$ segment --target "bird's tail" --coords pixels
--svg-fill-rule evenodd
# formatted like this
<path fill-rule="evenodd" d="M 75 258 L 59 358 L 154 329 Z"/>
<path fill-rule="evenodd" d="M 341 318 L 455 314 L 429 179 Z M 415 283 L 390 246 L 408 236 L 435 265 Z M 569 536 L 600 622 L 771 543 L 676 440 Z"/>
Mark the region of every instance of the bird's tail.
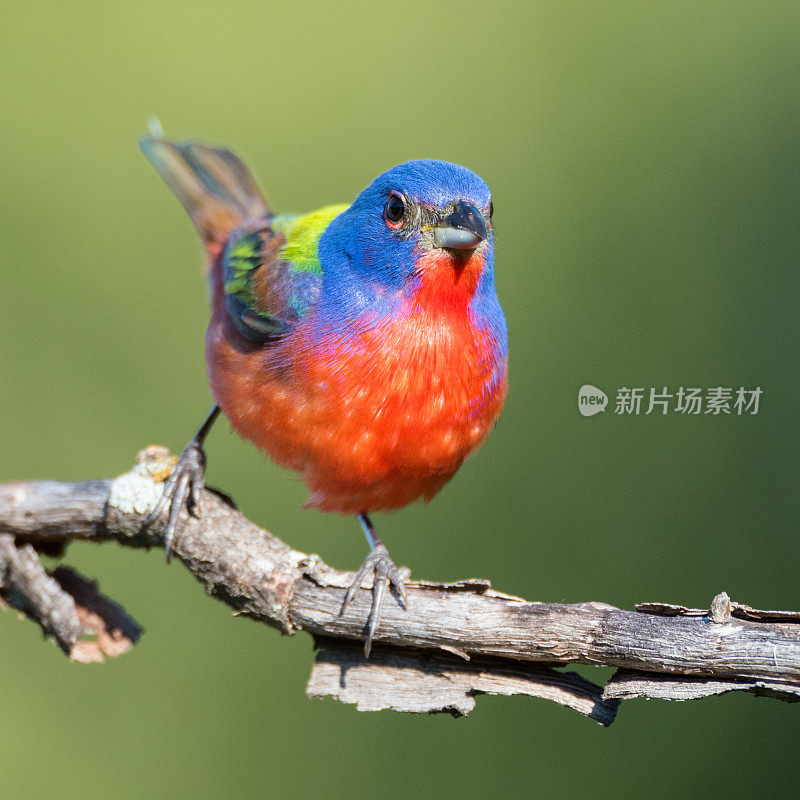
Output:
<path fill-rule="evenodd" d="M 172 142 L 157 136 L 141 137 L 139 142 L 141 150 L 185 208 L 210 255 L 218 253 L 233 230 L 249 220 L 270 215 L 270 211 L 249 171 L 237 156 L 227 150 L 193 142 Z"/>

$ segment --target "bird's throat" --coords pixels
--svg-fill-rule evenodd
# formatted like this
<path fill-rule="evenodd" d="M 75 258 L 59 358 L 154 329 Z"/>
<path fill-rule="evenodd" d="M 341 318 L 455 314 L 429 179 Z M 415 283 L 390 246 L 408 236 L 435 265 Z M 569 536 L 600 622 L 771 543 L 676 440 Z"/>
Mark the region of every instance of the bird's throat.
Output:
<path fill-rule="evenodd" d="M 454 253 L 437 249 L 430 251 L 417 260 L 417 273 L 419 281 L 411 298 L 419 310 L 436 314 L 449 313 L 466 313 L 477 289 L 479 281 L 485 265 L 483 254 L 472 252 L 468 254 Z"/>

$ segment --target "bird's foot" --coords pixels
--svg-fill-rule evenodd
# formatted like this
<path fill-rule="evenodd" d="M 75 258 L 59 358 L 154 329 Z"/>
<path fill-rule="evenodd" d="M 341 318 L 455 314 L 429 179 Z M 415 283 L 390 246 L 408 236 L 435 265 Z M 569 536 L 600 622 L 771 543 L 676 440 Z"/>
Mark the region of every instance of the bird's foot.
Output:
<path fill-rule="evenodd" d="M 178 526 L 181 511 L 185 505 L 187 510 L 192 516 L 199 518 L 201 511 L 201 489 L 203 488 L 206 463 L 206 454 L 198 438 L 192 438 L 182 451 L 165 485 L 164 490 L 156 505 L 144 523 L 144 527 L 149 527 L 169 507 L 169 516 L 164 535 L 164 545 L 167 563 L 171 560 L 173 542 Z"/>
<path fill-rule="evenodd" d="M 408 571 L 399 569 L 390 557 L 385 546 L 381 543 L 375 546 L 358 571 L 346 594 L 339 614 L 342 615 L 367 576 L 371 574 L 373 578 L 372 593 L 372 602 L 367 624 L 367 635 L 364 648 L 365 656 L 369 658 L 373 637 L 379 623 L 381 609 L 387 588 L 393 588 L 403 608 L 407 608 L 404 580 L 408 578 Z"/>

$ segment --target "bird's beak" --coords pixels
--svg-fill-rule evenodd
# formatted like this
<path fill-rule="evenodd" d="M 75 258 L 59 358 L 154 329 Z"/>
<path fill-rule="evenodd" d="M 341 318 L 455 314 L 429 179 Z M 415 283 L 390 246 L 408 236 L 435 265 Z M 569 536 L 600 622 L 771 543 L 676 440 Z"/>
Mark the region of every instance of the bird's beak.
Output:
<path fill-rule="evenodd" d="M 473 250 L 488 237 L 487 228 L 481 213 L 475 206 L 464 201 L 458 201 L 453 212 L 443 219 L 441 223 L 434 227 L 433 241 L 436 247 L 457 250 Z"/>

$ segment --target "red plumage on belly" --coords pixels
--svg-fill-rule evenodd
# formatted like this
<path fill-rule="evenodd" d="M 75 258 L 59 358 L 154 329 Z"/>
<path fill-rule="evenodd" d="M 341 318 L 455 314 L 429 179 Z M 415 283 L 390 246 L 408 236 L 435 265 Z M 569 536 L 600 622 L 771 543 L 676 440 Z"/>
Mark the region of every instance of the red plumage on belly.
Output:
<path fill-rule="evenodd" d="M 454 474 L 468 454 L 485 440 L 495 423 L 504 402 L 507 387 L 506 366 L 492 335 L 474 324 L 469 308 L 484 264 L 479 254 L 462 257 L 430 252 L 418 260 L 419 288 L 405 301 L 400 313 L 348 335 L 322 329 L 312 314 L 275 346 L 254 345 L 239 335 L 227 315 L 219 269 L 212 269 L 213 312 L 206 339 L 206 357 L 212 394 L 239 433 L 267 452 L 277 463 L 299 471 L 312 493 L 305 505 L 327 511 L 350 514 L 398 508 L 420 498 L 431 499 Z"/>

